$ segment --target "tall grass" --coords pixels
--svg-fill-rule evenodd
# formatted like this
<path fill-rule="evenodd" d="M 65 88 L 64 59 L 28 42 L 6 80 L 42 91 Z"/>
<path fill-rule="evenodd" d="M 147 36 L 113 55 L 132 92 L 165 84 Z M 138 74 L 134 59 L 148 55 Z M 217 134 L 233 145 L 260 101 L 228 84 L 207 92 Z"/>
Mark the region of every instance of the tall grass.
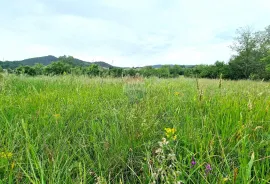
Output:
<path fill-rule="evenodd" d="M 155 78 L 132 81 L 132 79 L 108 79 L 66 76 L 52 77 L 29 77 L 8 75 L 0 78 L 0 183 L 270 183 L 270 84 L 265 82 L 241 81 L 228 81 L 184 78 L 172 79 L 159 79 Z M 172 128 L 177 131 L 171 135 L 166 134 L 165 128 Z"/>

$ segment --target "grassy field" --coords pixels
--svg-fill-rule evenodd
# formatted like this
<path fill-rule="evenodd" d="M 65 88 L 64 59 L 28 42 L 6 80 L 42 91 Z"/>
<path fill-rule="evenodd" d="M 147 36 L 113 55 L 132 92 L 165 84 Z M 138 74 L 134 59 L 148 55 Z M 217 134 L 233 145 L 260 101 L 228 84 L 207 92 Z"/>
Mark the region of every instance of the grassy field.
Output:
<path fill-rule="evenodd" d="M 35 77 L 13 76 L 0 76 L 0 183 L 61 183 L 65 184 L 74 183 L 200 183 L 270 183 L 270 83 L 249 81 L 226 81 L 182 78 L 174 79 L 107 79 L 65 76 L 51 77 Z"/>

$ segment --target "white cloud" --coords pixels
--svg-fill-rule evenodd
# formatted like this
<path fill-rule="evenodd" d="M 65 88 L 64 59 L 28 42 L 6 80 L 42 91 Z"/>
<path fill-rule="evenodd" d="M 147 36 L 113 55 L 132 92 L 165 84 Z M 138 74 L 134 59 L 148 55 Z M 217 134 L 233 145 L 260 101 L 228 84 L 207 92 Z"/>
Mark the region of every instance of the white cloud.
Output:
<path fill-rule="evenodd" d="M 208 64 L 213 63 L 217 60 L 223 60 L 228 61 L 231 53 L 229 47 L 236 29 L 242 26 L 251 25 L 255 30 L 262 29 L 269 24 L 268 17 L 270 17 L 270 2 L 266 0 L 255 0 L 221 1 L 207 0 L 203 1 L 191 0 L 173 0 L 169 1 L 157 0 L 144 1 L 140 0 L 135 1 L 113 0 L 90 1 L 84 0 L 79 2 L 74 0 L 49 0 L 45 1 L 37 0 L 13 1 L 0 1 L 0 7 L 5 7 L 0 13 L 0 20 L 2 24 L 0 28 L 0 58 L 4 57 L 9 60 L 15 60 L 45 55 L 71 55 L 88 61 L 101 60 L 120 66 L 140 66 L 154 64 Z"/>

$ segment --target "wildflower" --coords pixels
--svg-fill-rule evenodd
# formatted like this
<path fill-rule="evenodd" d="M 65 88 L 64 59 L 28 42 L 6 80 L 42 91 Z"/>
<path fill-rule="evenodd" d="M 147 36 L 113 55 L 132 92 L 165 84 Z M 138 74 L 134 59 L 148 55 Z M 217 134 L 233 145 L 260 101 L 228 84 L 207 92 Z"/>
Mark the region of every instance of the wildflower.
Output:
<path fill-rule="evenodd" d="M 170 133 L 174 134 L 176 131 L 176 129 L 174 128 L 166 128 L 164 129 L 166 133 Z"/>
<path fill-rule="evenodd" d="M 153 173 L 152 175 L 155 180 L 158 179 L 158 174 L 157 173 Z"/>
<path fill-rule="evenodd" d="M 168 154 L 168 158 L 171 160 L 176 160 L 176 155 L 172 153 L 170 154 Z"/>
<path fill-rule="evenodd" d="M 12 158 L 13 154 L 14 153 L 8 152 L 1 152 L 0 154 L 0 158 L 8 158 L 6 159 Z"/>
<path fill-rule="evenodd" d="M 167 143 L 169 142 L 165 139 L 167 138 L 162 138 L 162 143 L 165 145 L 169 144 Z"/>
<path fill-rule="evenodd" d="M 166 136 L 169 140 L 170 139 L 176 140 L 177 136 L 175 135 L 176 131 L 176 129 L 174 128 L 166 128 L 164 129 L 165 131 Z"/>
<path fill-rule="evenodd" d="M 185 182 L 181 181 L 178 181 L 177 184 L 183 184 Z"/>
<path fill-rule="evenodd" d="M 162 138 L 162 141 L 158 142 L 160 147 L 164 147 L 163 146 L 168 144 L 170 142 L 165 139 L 167 138 Z"/>
<path fill-rule="evenodd" d="M 210 164 L 207 164 L 206 166 L 205 173 L 208 174 L 212 169 Z"/>
<path fill-rule="evenodd" d="M 170 133 L 171 132 L 171 128 L 166 128 L 164 129 L 166 133 Z"/>
<path fill-rule="evenodd" d="M 196 161 L 195 161 L 194 157 L 192 157 L 191 164 L 192 167 L 196 165 Z"/>
<path fill-rule="evenodd" d="M 159 148 L 154 152 L 158 154 L 161 153 L 162 153 L 162 149 L 160 148 Z"/>

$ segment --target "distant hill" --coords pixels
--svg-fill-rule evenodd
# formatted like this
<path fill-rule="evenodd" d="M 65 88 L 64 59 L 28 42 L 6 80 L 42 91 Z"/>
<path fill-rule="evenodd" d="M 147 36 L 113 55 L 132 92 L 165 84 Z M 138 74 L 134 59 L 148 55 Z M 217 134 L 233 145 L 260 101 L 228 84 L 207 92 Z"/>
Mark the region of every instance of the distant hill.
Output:
<path fill-rule="evenodd" d="M 177 65 L 183 68 L 191 68 L 195 66 L 196 65 Z M 167 65 L 163 65 L 159 64 L 160 65 L 152 65 L 153 68 L 162 68 L 160 67 L 165 66 Z M 174 66 L 174 64 L 169 64 L 169 66 Z"/>
<path fill-rule="evenodd" d="M 17 62 L 23 65 L 27 65 L 31 66 L 35 64 L 36 63 L 40 63 L 44 65 L 49 65 L 51 62 L 59 60 L 58 59 L 58 58 L 54 56 L 48 55 L 50 56 L 39 57 L 26 59 L 19 61 L 14 61 Z"/>
<path fill-rule="evenodd" d="M 18 61 L 0 61 L 0 66 L 5 69 L 9 68 L 14 69 L 18 67 L 18 66 L 25 65 L 32 66 L 36 63 L 40 63 L 44 65 L 48 65 L 53 62 L 58 60 L 58 58 L 54 56 L 50 55 L 48 56 L 38 57 L 26 59 Z M 107 63 L 102 61 L 90 62 L 84 61 L 76 58 L 75 57 L 73 61 L 74 65 L 83 66 L 88 66 L 92 64 L 96 64 L 102 67 L 107 68 L 113 67 L 113 66 Z"/>
<path fill-rule="evenodd" d="M 96 61 L 91 63 L 96 64 L 104 68 L 109 68 L 114 67 L 116 66 L 113 66 L 105 62 L 101 61 Z"/>
<path fill-rule="evenodd" d="M 36 63 L 40 63 L 46 66 L 47 65 L 51 64 L 51 63 L 59 60 L 60 59 L 56 57 L 51 55 L 47 55 L 49 56 L 38 57 L 26 59 L 18 61 L 0 61 L 0 66 L 5 69 L 10 68 L 10 69 L 14 69 L 22 65 L 26 65 L 31 66 L 35 65 Z M 108 68 L 115 67 L 103 61 L 88 62 L 75 58 L 74 57 L 73 63 L 74 65 L 79 66 L 88 66 L 92 64 L 96 64 L 104 68 Z M 191 68 L 195 66 L 196 65 L 179 65 L 180 67 L 185 68 Z M 154 68 L 160 68 L 165 65 L 157 64 L 159 65 L 150 65 Z M 131 67 L 127 67 L 124 69 L 128 69 Z M 172 64 L 170 64 L 170 66 L 175 66 Z M 143 68 L 141 67 L 135 67 L 138 68 Z"/>

